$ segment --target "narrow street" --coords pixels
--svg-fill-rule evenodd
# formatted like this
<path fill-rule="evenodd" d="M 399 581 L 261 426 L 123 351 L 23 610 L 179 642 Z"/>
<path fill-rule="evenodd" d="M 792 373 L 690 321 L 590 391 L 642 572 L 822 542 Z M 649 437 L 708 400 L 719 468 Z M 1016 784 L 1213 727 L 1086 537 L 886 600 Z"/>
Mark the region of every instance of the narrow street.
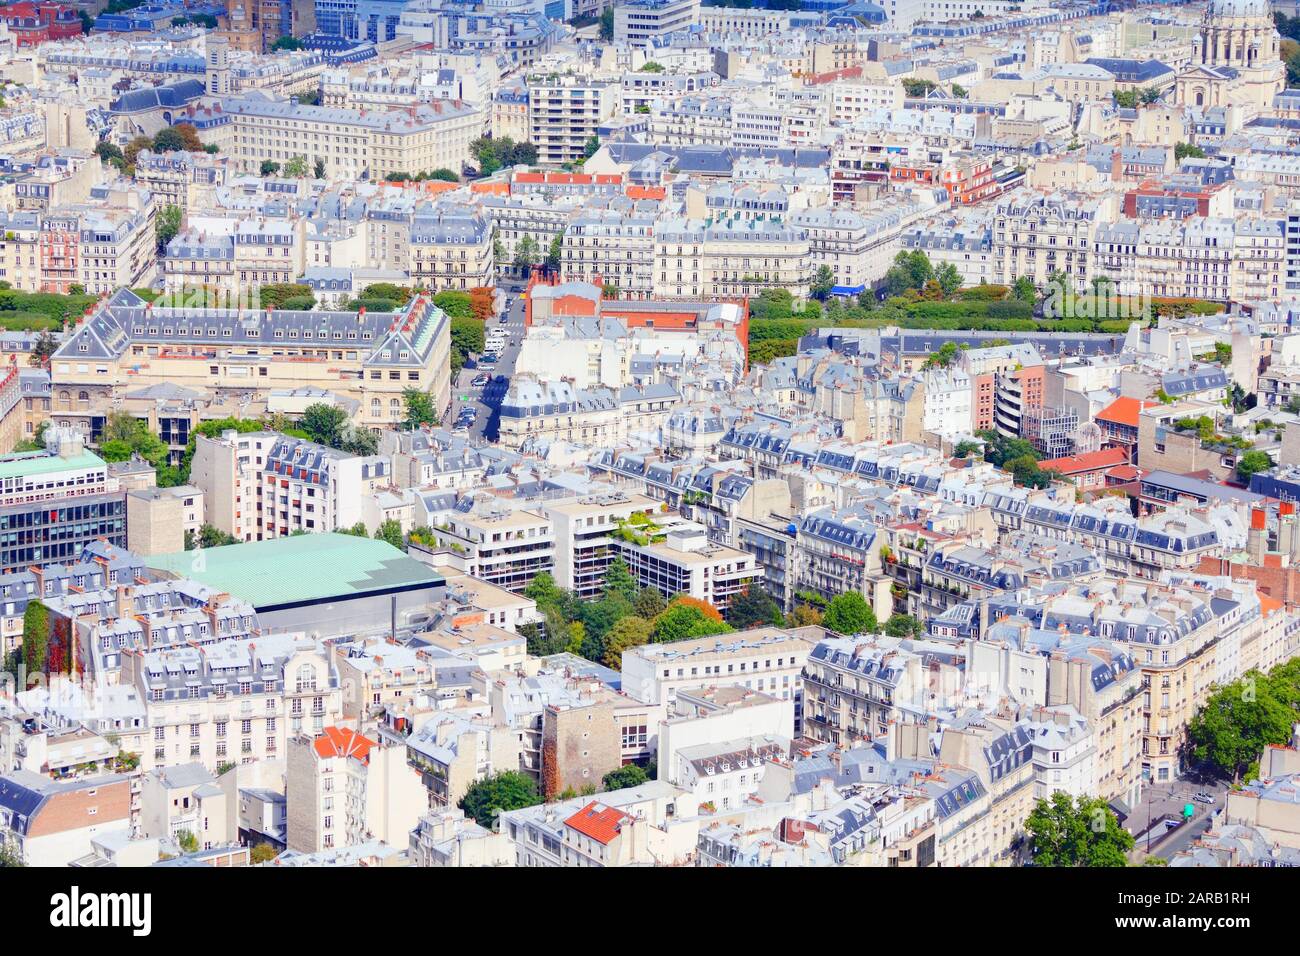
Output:
<path fill-rule="evenodd" d="M 458 374 L 453 384 L 451 406 L 445 426 L 454 428 L 457 417 L 464 407 L 473 407 L 477 413 L 473 425 L 467 430 L 473 440 L 497 441 L 498 408 L 513 376 L 524 332 L 524 300 L 521 294 L 511 292 L 504 323 L 490 318 L 484 331 L 490 335 L 493 330 L 500 329 L 506 333 L 507 344 L 492 368 L 482 368 L 468 363 Z M 470 383 L 483 373 L 491 377 L 487 385 L 476 387 Z"/>

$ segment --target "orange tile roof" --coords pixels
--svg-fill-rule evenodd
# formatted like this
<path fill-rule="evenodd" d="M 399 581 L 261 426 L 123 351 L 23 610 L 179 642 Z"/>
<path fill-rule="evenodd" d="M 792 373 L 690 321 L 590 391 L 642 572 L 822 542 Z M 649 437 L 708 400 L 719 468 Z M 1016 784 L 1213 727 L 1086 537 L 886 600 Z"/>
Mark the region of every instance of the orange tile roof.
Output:
<path fill-rule="evenodd" d="M 507 196 L 511 193 L 509 183 L 502 181 L 495 182 L 482 182 L 472 183 L 470 186 L 471 193 L 478 194 L 489 194 L 503 196 Z"/>
<path fill-rule="evenodd" d="M 1131 397 L 1123 396 L 1118 398 L 1096 415 L 1096 419 L 1109 421 L 1134 427 L 1138 426 L 1138 416 L 1142 410 L 1160 404 L 1150 400 L 1141 400 Z"/>
<path fill-rule="evenodd" d="M 1121 464 L 1112 468 L 1107 471 L 1107 475 L 1121 481 L 1131 481 L 1142 477 L 1143 473 L 1140 469 L 1133 465 L 1129 464 Z"/>
<path fill-rule="evenodd" d="M 628 815 L 614 808 L 593 801 L 566 820 L 565 824 L 582 834 L 606 846 L 617 837 L 625 820 L 629 819 Z"/>
<path fill-rule="evenodd" d="M 1046 470 L 1051 469 L 1067 475 L 1103 469 L 1127 463 L 1127 450 L 1120 448 L 1110 448 L 1073 456 L 1043 460 L 1038 463 L 1040 468 Z"/>
<path fill-rule="evenodd" d="M 1261 610 L 1264 616 L 1268 616 L 1283 608 L 1283 602 L 1275 599 L 1266 595 L 1262 592 L 1259 592 L 1259 598 L 1261 605 Z"/>
<path fill-rule="evenodd" d="M 629 199 L 638 200 L 644 199 L 661 200 L 666 199 L 666 189 L 661 186 L 652 186 L 628 185 L 625 190 L 625 194 Z"/>
<path fill-rule="evenodd" d="M 363 761 L 367 760 L 370 749 L 375 746 L 375 742 L 351 729 L 336 727 L 327 727 L 322 731 L 322 735 L 314 741 L 314 747 L 318 756 L 322 758 L 353 756 Z"/>

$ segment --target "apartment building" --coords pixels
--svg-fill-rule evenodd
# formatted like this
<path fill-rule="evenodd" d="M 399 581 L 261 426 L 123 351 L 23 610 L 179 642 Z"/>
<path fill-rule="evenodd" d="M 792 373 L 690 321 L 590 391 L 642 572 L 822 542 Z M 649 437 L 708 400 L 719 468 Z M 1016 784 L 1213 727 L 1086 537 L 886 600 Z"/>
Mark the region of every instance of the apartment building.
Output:
<path fill-rule="evenodd" d="M 634 47 L 644 47 L 652 40 L 687 28 L 700 22 L 700 0 L 633 0 L 628 3 L 615 5 L 614 39 Z"/>
<path fill-rule="evenodd" d="M 646 202 L 612 204 L 605 208 L 585 209 L 568 224 L 564 234 L 561 272 L 567 281 L 578 281 L 617 288 L 619 299 L 650 299 L 654 289 L 654 235 L 658 203 Z"/>
<path fill-rule="evenodd" d="M 318 161 L 323 163 L 326 177 L 348 180 L 379 179 L 391 173 L 412 174 L 446 168 L 459 174 L 471 159 L 469 144 L 483 132 L 482 111 L 458 101 L 436 101 L 401 110 L 375 111 L 304 105 L 291 101 L 279 101 L 255 94 L 221 101 L 224 113 L 230 118 L 230 153 L 238 172 L 258 174 L 264 161 L 283 165 L 298 158 L 306 162 L 309 170 Z"/>
<path fill-rule="evenodd" d="M 68 564 L 81 556 L 86 545 L 101 538 L 119 547 L 126 546 L 126 500 L 102 459 L 85 449 L 81 434 L 57 426 L 46 429 L 46 451 L 11 453 L 0 457 L 0 574 L 57 563 Z"/>
<path fill-rule="evenodd" d="M 134 688 L 144 709 L 150 742 L 141 752 L 141 770 L 197 762 L 212 771 L 227 764 L 278 758 L 286 753 L 286 740 L 302 732 L 317 733 L 341 717 L 341 699 L 336 670 L 324 646 L 299 634 L 260 634 L 252 638 L 218 640 L 202 645 L 177 644 L 162 648 L 130 647 L 121 648 L 121 683 Z"/>
<path fill-rule="evenodd" d="M 585 160 L 588 140 L 596 136 L 601 123 L 614 115 L 619 107 L 620 89 L 616 84 L 600 81 L 591 81 L 572 75 L 537 75 L 528 77 L 528 105 L 529 141 L 538 148 L 538 161 L 544 164 L 559 164 Z"/>
<path fill-rule="evenodd" d="M 207 522 L 242 541 L 267 540 L 303 532 L 311 533 L 350 528 L 363 519 L 364 497 L 392 484 L 391 461 L 385 456 L 357 456 L 305 440 L 269 432 L 237 432 L 231 429 L 214 438 L 197 435 L 190 479 L 210 503 Z"/>
<path fill-rule="evenodd" d="M 886 734 L 891 722 L 909 722 L 918 709 L 924 709 L 926 686 L 921 654 L 909 649 L 911 643 L 894 638 L 825 638 L 807 656 L 803 674 L 804 696 L 804 734 L 820 742 L 850 746 Z"/>
<path fill-rule="evenodd" d="M 634 513 L 651 513 L 660 505 L 647 496 L 609 493 L 571 501 L 544 505 L 542 510 L 552 523 L 555 537 L 555 559 L 554 578 L 559 587 L 573 591 L 580 600 L 591 600 L 603 593 L 605 573 L 609 564 L 619 553 L 611 534 Z"/>
<path fill-rule="evenodd" d="M 427 208 L 417 209 L 411 223 L 408 245 L 410 260 L 406 271 L 416 284 L 426 288 L 439 290 L 448 289 L 466 290 L 493 285 L 496 269 L 491 223 L 481 211 L 473 207 L 441 201 Z"/>
<path fill-rule="evenodd" d="M 247 396 L 310 386 L 359 401 L 359 424 L 379 429 L 404 419 L 403 390 L 409 386 L 428 392 L 439 409 L 450 403 L 449 365 L 450 333 L 448 317 L 425 296 L 417 296 L 397 314 L 265 311 L 227 309 L 155 308 L 126 289 L 119 289 L 65 336 L 50 363 L 55 413 L 80 409 L 103 407 L 124 392 L 167 382 L 187 388 Z"/>
<path fill-rule="evenodd" d="M 494 504 L 468 512 L 452 511 L 430 531 L 440 544 L 449 548 L 463 559 L 465 574 L 516 594 L 521 593 L 538 573 L 554 574 L 556 558 L 556 539 L 550 516 L 537 510 L 510 509 L 503 504 Z"/>
<path fill-rule="evenodd" d="M 123 774 L 76 777 L 69 780 L 56 780 L 23 769 L 0 776 L 0 843 L 28 867 L 62 867 L 91 852 L 93 840 L 116 835 L 125 836 L 131 834 L 133 804 L 138 802 L 136 778 Z"/>
<path fill-rule="evenodd" d="M 790 217 L 791 225 L 806 232 L 815 270 L 825 265 L 831 269 L 835 285 L 850 290 L 859 290 L 872 285 L 885 276 L 898 250 L 898 242 L 904 223 L 916 211 L 909 206 L 867 216 L 850 210 L 818 208 L 795 211 Z"/>
<path fill-rule="evenodd" d="M 159 211 L 169 205 L 187 211 L 200 197 L 208 195 L 211 189 L 224 185 L 230 180 L 230 157 L 202 152 L 179 151 L 159 153 L 142 149 L 137 155 L 134 178 L 152 193 Z"/>
<path fill-rule="evenodd" d="M 462 712 L 453 709 L 431 714 L 406 740 L 406 760 L 420 781 L 427 807 L 440 808 L 456 806 L 474 782 L 497 773 L 520 770 L 520 738 L 513 729 L 470 711 Z"/>
<path fill-rule="evenodd" d="M 675 218 L 660 222 L 655 231 L 654 298 L 746 298 L 756 296 L 765 289 L 787 289 L 797 298 L 807 297 L 814 272 L 807 229 L 778 219 L 728 218 L 709 220 Z"/>
<path fill-rule="evenodd" d="M 530 375 L 513 378 L 501 403 L 499 413 L 499 440 L 506 448 L 532 448 L 536 442 L 563 441 L 601 446 L 617 445 L 630 434 L 658 430 L 680 401 L 680 395 L 672 384 L 652 383 L 640 386 L 628 385 L 621 388 L 576 388 L 571 379 L 539 381 Z"/>
<path fill-rule="evenodd" d="M 691 522 L 680 522 L 660 530 L 653 526 L 644 527 L 644 535 L 638 534 L 635 526 L 625 526 L 612 543 L 641 587 L 655 587 L 663 595 L 683 594 L 707 602 L 725 613 L 735 595 L 745 590 L 750 583 L 762 576 L 762 569 L 748 552 L 709 542 L 705 526 Z"/>
<path fill-rule="evenodd" d="M 401 846 L 428 808 L 427 796 L 418 774 L 407 765 L 405 747 L 374 741 L 348 728 L 330 725 L 316 734 L 299 734 L 289 739 L 285 774 L 286 838 L 288 849 L 308 853 L 354 846 L 375 840 Z"/>
<path fill-rule="evenodd" d="M 1054 272 L 1066 276 L 1071 291 L 1083 291 L 1093 275 L 1103 273 L 1093 267 L 1094 244 L 1100 223 L 1116 221 L 1119 217 L 1115 196 L 1108 194 L 1099 198 L 1053 194 L 1032 196 L 1027 199 L 1016 196 L 999 201 L 994 211 L 993 226 L 993 249 L 998 281 L 1009 284 L 1019 277 L 1028 276 L 1041 286 Z"/>
<path fill-rule="evenodd" d="M 622 661 L 623 692 L 636 700 L 661 708 L 662 716 L 671 713 L 680 690 L 692 688 L 743 688 L 793 703 L 794 726 L 781 732 L 792 738 L 807 732 L 806 719 L 807 699 L 803 682 L 805 668 L 814 648 L 826 633 L 819 627 L 786 629 L 760 627 L 723 635 L 665 644 L 650 644 L 625 651 Z"/>

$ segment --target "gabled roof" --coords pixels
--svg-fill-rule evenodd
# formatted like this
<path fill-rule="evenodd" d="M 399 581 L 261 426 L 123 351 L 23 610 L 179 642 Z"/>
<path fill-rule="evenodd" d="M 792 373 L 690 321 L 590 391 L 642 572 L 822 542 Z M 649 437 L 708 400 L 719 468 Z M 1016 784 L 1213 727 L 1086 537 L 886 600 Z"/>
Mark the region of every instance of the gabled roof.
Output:
<path fill-rule="evenodd" d="M 1122 396 L 1114 401 L 1104 409 L 1097 413 L 1096 420 L 1103 420 L 1125 425 L 1136 428 L 1138 424 L 1138 417 L 1141 411 L 1159 403 L 1155 401 L 1141 400 L 1126 396 Z"/>
<path fill-rule="evenodd" d="M 629 819 L 628 815 L 615 808 L 593 801 L 565 820 L 565 824 L 582 834 L 604 845 L 608 845 L 618 836 L 625 821 Z"/>
<path fill-rule="evenodd" d="M 314 747 L 318 756 L 325 758 L 352 756 L 363 761 L 367 760 L 370 749 L 374 746 L 374 742 L 350 728 L 327 727 L 314 742 Z"/>
<path fill-rule="evenodd" d="M 1087 453 L 1040 461 L 1039 467 L 1046 470 L 1053 470 L 1069 475 L 1099 470 L 1126 463 L 1128 455 L 1125 448 L 1109 448 Z"/>

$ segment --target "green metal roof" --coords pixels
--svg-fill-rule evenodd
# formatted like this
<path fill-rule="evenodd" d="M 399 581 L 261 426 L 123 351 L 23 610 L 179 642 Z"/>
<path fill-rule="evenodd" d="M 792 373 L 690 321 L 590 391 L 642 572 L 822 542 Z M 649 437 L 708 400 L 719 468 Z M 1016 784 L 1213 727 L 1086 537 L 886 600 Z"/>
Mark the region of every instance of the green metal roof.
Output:
<path fill-rule="evenodd" d="M 418 586 L 441 586 L 445 580 L 430 568 L 383 541 L 336 533 L 315 533 L 144 558 L 147 567 L 199 581 L 215 589 L 243 599 L 260 609 Z"/>
<path fill-rule="evenodd" d="M 9 454 L 0 459 L 0 479 L 26 477 L 41 474 L 77 470 L 85 470 L 105 466 L 105 461 L 93 452 L 85 451 L 70 458 L 63 458 L 40 451 Z"/>

